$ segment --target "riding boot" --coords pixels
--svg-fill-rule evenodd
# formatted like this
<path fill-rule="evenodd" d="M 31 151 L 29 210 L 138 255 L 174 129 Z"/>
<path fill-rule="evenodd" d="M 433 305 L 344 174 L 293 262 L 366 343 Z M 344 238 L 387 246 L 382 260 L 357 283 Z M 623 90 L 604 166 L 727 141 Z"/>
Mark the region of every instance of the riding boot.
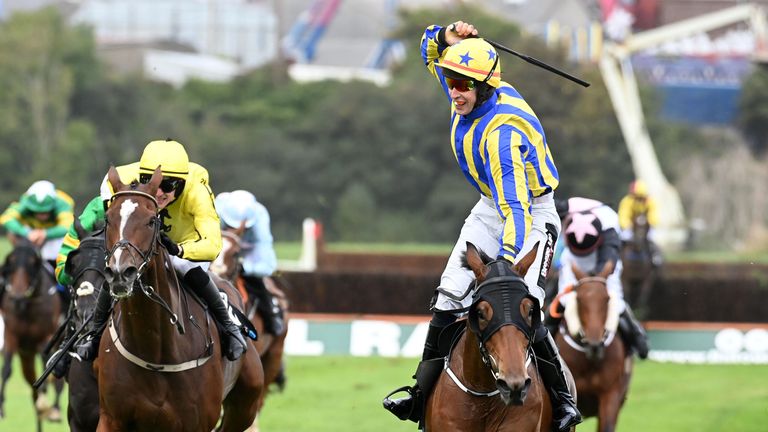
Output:
<path fill-rule="evenodd" d="M 627 337 L 632 348 L 638 355 L 639 358 L 646 359 L 648 355 L 649 349 L 648 337 L 644 329 L 634 316 L 629 306 L 626 304 L 624 312 L 620 315 L 619 326 L 622 333 Z"/>
<path fill-rule="evenodd" d="M 570 392 L 564 371 L 565 368 L 556 345 L 548 331 L 545 336 L 533 343 L 533 349 L 537 359 L 537 366 L 552 401 L 553 411 L 553 431 L 565 432 L 583 420 Z M 545 327 L 541 327 L 539 331 L 546 331 Z"/>
<path fill-rule="evenodd" d="M 554 317 L 549 314 L 545 315 L 544 323 L 550 334 L 555 335 L 558 333 L 560 324 L 562 317 Z"/>
<path fill-rule="evenodd" d="M 410 420 L 416 422 L 421 422 L 423 416 L 424 400 L 428 395 L 434 382 L 442 369 L 442 364 L 438 365 L 435 360 L 440 359 L 441 355 L 439 348 L 439 337 L 442 330 L 456 318 L 452 314 L 437 312 L 430 323 L 421 360 L 413 377 L 418 381 L 415 385 L 402 387 L 392 392 L 383 399 L 383 407 L 402 420 Z M 392 400 L 389 396 L 402 391 L 408 392 L 408 396 Z"/>
<path fill-rule="evenodd" d="M 224 329 L 223 336 L 226 341 L 222 343 L 223 350 L 227 358 L 231 361 L 238 359 L 247 349 L 246 341 L 242 335 L 240 327 L 235 324 L 231 319 L 226 305 L 219 293 L 219 289 L 204 270 L 199 267 L 195 267 L 184 276 L 184 280 L 207 305 L 214 317 Z"/>
<path fill-rule="evenodd" d="M 262 277 L 244 276 L 246 282 L 246 286 L 251 288 L 252 292 L 257 299 L 257 310 L 264 318 L 265 332 L 275 335 L 282 334 L 285 325 L 283 317 L 283 313 L 279 305 L 277 300 L 267 288 Z"/>
<path fill-rule="evenodd" d="M 112 300 L 106 285 L 99 293 L 96 306 L 93 315 L 90 333 L 78 342 L 76 349 L 77 354 L 82 360 L 89 361 L 94 360 L 98 355 L 98 350 L 100 343 L 102 333 L 107 321 L 112 304 Z"/>

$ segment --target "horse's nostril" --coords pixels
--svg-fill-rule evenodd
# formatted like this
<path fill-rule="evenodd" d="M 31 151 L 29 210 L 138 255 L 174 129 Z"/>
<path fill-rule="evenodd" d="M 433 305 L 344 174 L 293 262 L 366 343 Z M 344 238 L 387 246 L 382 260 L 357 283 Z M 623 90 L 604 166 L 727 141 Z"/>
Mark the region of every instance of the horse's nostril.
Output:
<path fill-rule="evenodd" d="M 105 267 L 104 273 L 106 282 L 110 283 L 114 281 L 115 274 L 113 270 L 109 267 L 107 267 L 106 269 Z"/>
<path fill-rule="evenodd" d="M 129 266 L 131 267 L 127 267 L 122 273 L 122 276 L 124 280 L 131 281 L 135 279 L 137 277 L 138 273 L 138 269 L 133 266 Z"/>

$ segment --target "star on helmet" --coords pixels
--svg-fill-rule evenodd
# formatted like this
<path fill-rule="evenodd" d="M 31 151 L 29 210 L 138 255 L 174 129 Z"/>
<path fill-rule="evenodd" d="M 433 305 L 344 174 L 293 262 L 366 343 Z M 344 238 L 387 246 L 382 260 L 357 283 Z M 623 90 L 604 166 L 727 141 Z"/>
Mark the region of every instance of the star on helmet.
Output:
<path fill-rule="evenodd" d="M 576 213 L 572 215 L 572 219 L 566 230 L 566 234 L 574 234 L 576 241 L 582 243 L 587 235 L 591 235 L 595 237 L 600 236 L 596 228 L 593 224 L 593 222 L 597 217 L 591 213 Z"/>

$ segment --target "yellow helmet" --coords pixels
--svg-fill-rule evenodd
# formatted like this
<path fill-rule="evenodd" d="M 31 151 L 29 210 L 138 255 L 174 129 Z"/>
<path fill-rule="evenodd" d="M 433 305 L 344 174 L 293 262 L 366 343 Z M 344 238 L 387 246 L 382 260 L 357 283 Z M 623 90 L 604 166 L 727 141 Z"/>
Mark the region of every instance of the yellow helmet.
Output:
<path fill-rule="evenodd" d="M 632 184 L 630 188 L 630 191 L 633 195 L 640 196 L 644 197 L 648 195 L 648 189 L 646 183 L 641 180 L 637 180 L 632 183 Z"/>
<path fill-rule="evenodd" d="M 491 86 L 495 88 L 499 88 L 501 81 L 501 66 L 498 54 L 493 46 L 481 38 L 467 38 L 454 45 L 450 46 L 446 51 L 442 60 L 435 65 L 442 67 L 471 78 L 479 82 L 486 82 Z"/>
<path fill-rule="evenodd" d="M 189 172 L 189 159 L 186 151 L 182 144 L 173 140 L 168 139 L 166 140 L 158 140 L 150 142 L 145 148 L 141 157 L 139 170 L 140 174 L 152 174 L 159 165 L 164 176 L 177 177 L 186 180 Z"/>

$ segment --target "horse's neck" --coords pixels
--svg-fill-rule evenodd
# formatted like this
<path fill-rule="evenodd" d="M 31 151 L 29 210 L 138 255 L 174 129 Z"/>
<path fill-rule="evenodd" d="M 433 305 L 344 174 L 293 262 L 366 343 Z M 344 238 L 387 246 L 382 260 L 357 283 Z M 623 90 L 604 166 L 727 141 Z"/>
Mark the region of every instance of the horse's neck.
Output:
<path fill-rule="evenodd" d="M 134 349 L 138 352 L 147 353 L 151 356 L 156 355 L 162 358 L 167 358 L 168 353 L 164 352 L 173 345 L 167 342 L 178 336 L 178 330 L 170 321 L 172 317 L 170 313 L 158 303 L 152 300 L 137 286 L 133 295 L 119 303 L 119 333 L 120 337 L 130 349 Z M 141 283 L 157 297 L 162 299 L 179 318 L 184 320 L 184 312 L 180 308 L 179 289 L 177 278 L 172 274 L 168 274 L 165 270 L 162 254 L 158 254 L 149 263 L 147 269 L 141 278 Z M 168 264 L 172 270 L 172 266 L 169 260 Z M 151 333 L 147 335 L 148 328 Z M 141 357 L 149 360 L 149 357 Z"/>
<path fill-rule="evenodd" d="M 475 390 L 491 390 L 495 389 L 495 383 L 491 371 L 483 362 L 479 346 L 479 340 L 475 334 L 467 327 L 463 341 L 463 346 L 460 350 L 461 354 L 460 376 L 463 378 L 464 383 Z"/>

